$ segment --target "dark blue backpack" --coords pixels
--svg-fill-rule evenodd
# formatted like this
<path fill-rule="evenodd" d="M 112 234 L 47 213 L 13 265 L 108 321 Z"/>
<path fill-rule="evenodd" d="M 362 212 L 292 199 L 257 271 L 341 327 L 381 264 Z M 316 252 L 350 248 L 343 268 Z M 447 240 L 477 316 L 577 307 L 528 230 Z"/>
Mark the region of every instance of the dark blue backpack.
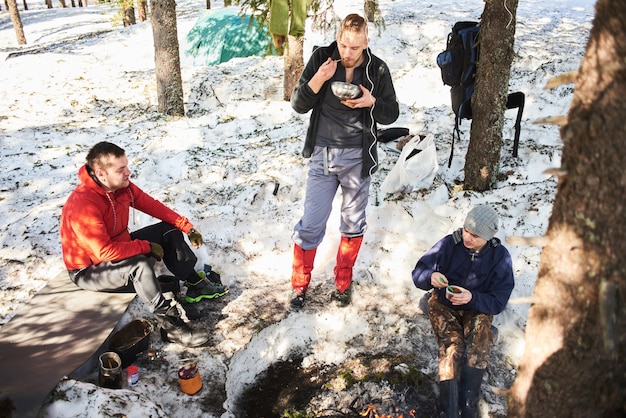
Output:
<path fill-rule="evenodd" d="M 443 83 L 451 87 L 452 108 L 458 121 L 472 118 L 470 101 L 474 90 L 474 81 L 479 50 L 477 43 L 479 28 L 477 22 L 463 21 L 455 24 L 448 36 L 445 51 L 440 53 L 437 57 L 437 63 L 440 68 Z"/>
<path fill-rule="evenodd" d="M 463 119 L 472 119 L 471 99 L 474 89 L 476 67 L 479 60 L 480 50 L 478 39 L 480 26 L 475 21 L 461 21 L 455 23 L 447 38 L 446 50 L 437 55 L 437 64 L 440 68 L 443 83 L 451 87 L 451 100 L 452 108 L 455 114 L 455 126 L 453 132 L 451 150 L 448 166 L 451 166 L 455 137 L 460 138 L 459 127 Z M 509 94 L 507 102 L 507 109 L 519 108 L 515 126 L 515 135 L 513 157 L 517 156 L 521 118 L 525 100 L 525 95 L 521 91 Z"/>

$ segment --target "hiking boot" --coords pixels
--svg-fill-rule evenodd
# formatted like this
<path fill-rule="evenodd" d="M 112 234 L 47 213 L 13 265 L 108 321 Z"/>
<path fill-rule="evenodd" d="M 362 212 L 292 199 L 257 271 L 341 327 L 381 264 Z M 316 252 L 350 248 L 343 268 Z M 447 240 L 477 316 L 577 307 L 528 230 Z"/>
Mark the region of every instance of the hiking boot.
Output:
<path fill-rule="evenodd" d="M 194 307 L 191 303 L 187 302 L 180 297 L 182 296 L 176 296 L 171 292 L 162 292 L 163 296 L 167 299 L 173 300 L 178 306 L 182 318 L 185 322 L 200 319 L 202 315 L 199 310 Z"/>
<path fill-rule="evenodd" d="M 303 307 L 305 299 L 306 293 L 306 291 L 299 292 L 294 289 L 292 292 L 290 302 L 290 307 L 295 310 L 298 310 Z"/>
<path fill-rule="evenodd" d="M 163 341 L 180 344 L 186 347 L 198 347 L 206 343 L 209 339 L 209 334 L 203 330 L 192 329 L 182 318 L 176 303 L 171 303 L 169 306 L 155 311 L 155 317 L 160 327 L 160 333 Z"/>
<path fill-rule="evenodd" d="M 162 293 L 166 299 L 173 299 L 180 304 L 184 312 L 183 316 L 190 320 L 195 320 L 201 318 L 202 314 L 192 305 L 184 300 L 182 296 L 179 279 L 176 276 L 162 275 L 156 278 L 160 284 Z"/>
<path fill-rule="evenodd" d="M 211 282 L 218 285 L 222 286 L 223 284 L 221 280 L 221 276 L 219 273 L 212 270 L 212 266 L 205 264 L 202 271 L 198 271 L 197 273 L 200 277 L 204 279 L 205 278 L 209 280 Z"/>
<path fill-rule="evenodd" d="M 349 286 L 349 287 L 342 292 L 337 289 L 335 289 L 331 295 L 331 299 L 336 302 L 339 306 L 345 306 L 349 305 L 351 301 L 352 291 L 352 285 Z"/>
<path fill-rule="evenodd" d="M 194 303 L 201 301 L 203 299 L 214 299 L 223 296 L 228 293 L 228 288 L 222 285 L 218 285 L 209 281 L 208 279 L 204 278 L 200 282 L 193 284 L 186 283 L 187 289 L 185 297 L 185 302 Z"/>

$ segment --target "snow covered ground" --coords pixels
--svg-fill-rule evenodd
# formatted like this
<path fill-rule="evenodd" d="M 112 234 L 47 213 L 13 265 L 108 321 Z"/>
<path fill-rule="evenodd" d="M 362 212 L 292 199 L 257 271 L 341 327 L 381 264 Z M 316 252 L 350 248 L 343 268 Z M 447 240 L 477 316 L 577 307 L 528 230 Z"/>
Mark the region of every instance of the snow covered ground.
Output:
<path fill-rule="evenodd" d="M 163 343 L 153 334 L 151 344 L 169 361 L 140 359 L 139 385 L 114 392 L 68 378 L 56 388 L 65 395 L 47 406 L 48 417 L 84 417 L 122 413 L 129 417 L 168 416 L 224 417 L 245 416 L 237 409 L 243 393 L 279 362 L 296 360 L 301 371 L 351 364 L 364 356 L 388 358 L 392 370 L 418 370 L 436 382 L 436 349 L 430 325 L 417 304 L 424 293 L 412 285 L 410 273 L 419 256 L 442 236 L 461 226 L 467 212 L 476 204 L 491 203 L 501 216 L 500 238 L 543 235 L 547 227 L 557 182 L 542 171 L 559 166 L 561 146 L 557 127 L 533 124 L 537 118 L 567 114 L 573 86 L 544 90 L 548 79 L 579 67 L 593 16 L 593 0 L 522 1 L 519 6 L 511 89 L 527 94 L 518 159 L 511 158 L 514 111 L 507 112 L 501 168 L 506 177 L 496 189 L 483 194 L 455 190 L 455 180 L 461 179 L 470 126 L 465 120 L 451 168 L 447 166 L 453 121 L 447 87 L 443 86 L 434 58 L 445 46 L 446 35 L 456 20 L 478 20 L 485 2 L 386 0 L 380 2 L 387 29 L 370 31 L 372 51 L 389 63 L 400 103 L 400 119 L 391 126 L 409 128 L 412 133 L 434 134 L 440 168 L 429 189 L 391 197 L 380 192 L 380 185 L 395 162 L 398 154 L 380 147 L 381 170 L 374 175 L 364 244 L 355 269 L 356 285 L 353 305 L 342 309 L 329 304 L 335 253 L 339 240 L 337 210 L 331 216 L 326 237 L 319 249 L 307 308 L 295 314 L 286 310 L 292 253 L 291 230 L 301 215 L 307 166 L 300 155 L 309 115 L 297 115 L 282 98 L 282 57 L 241 58 L 213 67 L 191 66 L 185 56 L 186 36 L 205 6 L 203 1 L 181 0 L 177 4 L 179 37 L 187 118 L 172 118 L 157 114 L 152 35 L 149 21 L 125 28 L 112 20 L 116 10 L 108 6 L 45 9 L 41 4 L 20 12 L 28 45 L 18 47 L 8 13 L 0 13 L 0 68 L 4 77 L 0 89 L 0 215 L 0 325 L 9 321 L 45 283 L 63 270 L 57 226 L 62 205 L 77 182 L 76 173 L 91 145 L 106 139 L 127 149 L 135 183 L 185 216 L 203 233 L 206 245 L 198 251 L 199 260 L 219 270 L 232 291 L 223 299 L 200 303 L 207 317 L 200 322 L 215 331 L 208 348 L 190 349 Z M 481 405 L 482 416 L 506 416 L 505 401 L 497 392 L 511 383 L 524 346 L 523 335 L 528 306 L 524 298 L 532 295 L 541 248 L 508 246 L 514 261 L 516 284 L 509 307 L 494 320 L 500 332 Z M 353 385 L 326 384 L 325 391 L 309 403 L 319 410 L 345 408 L 352 400 L 380 398 L 378 414 L 394 403 L 410 408 L 415 398 L 394 393 L 393 385 L 362 380 Z M 206 387 L 194 397 L 180 393 L 175 372 L 186 358 L 198 363 Z M 333 41 L 334 33 L 308 29 L 304 50 Z M 359 10 L 361 2 L 336 0 L 339 16 Z M 134 301 L 122 320 L 151 316 Z M 136 217 L 136 228 L 154 222 L 144 215 Z"/>

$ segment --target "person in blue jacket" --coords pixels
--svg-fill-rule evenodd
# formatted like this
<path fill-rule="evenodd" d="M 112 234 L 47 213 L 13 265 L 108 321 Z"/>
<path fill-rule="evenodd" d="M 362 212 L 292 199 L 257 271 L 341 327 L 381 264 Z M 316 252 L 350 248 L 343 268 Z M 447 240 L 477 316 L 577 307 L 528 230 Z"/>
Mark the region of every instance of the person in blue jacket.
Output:
<path fill-rule="evenodd" d="M 441 417 L 475 417 L 482 379 L 490 356 L 494 338 L 491 327 L 493 316 L 498 314 L 505 308 L 514 286 L 514 278 L 510 253 L 495 236 L 499 219 L 495 210 L 487 205 L 478 205 L 469 212 L 463 226 L 440 240 L 420 258 L 412 272 L 413 283 L 419 288 L 425 290 L 435 289 L 428 301 L 428 313 L 439 348 L 439 380 Z M 447 290 L 451 286 L 459 287 L 460 293 L 450 294 Z"/>

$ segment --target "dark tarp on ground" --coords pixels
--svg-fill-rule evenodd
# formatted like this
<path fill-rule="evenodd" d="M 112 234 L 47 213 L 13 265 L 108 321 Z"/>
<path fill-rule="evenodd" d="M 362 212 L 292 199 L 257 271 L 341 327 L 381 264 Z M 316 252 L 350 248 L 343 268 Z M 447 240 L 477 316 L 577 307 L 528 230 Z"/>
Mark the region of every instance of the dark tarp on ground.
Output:
<path fill-rule="evenodd" d="M 186 56 L 190 58 L 193 65 L 216 65 L 237 57 L 276 55 L 276 51 L 273 47 L 267 26 L 261 25 L 256 20 L 250 26 L 250 16 L 240 17 L 238 8 L 228 8 L 207 10 L 203 12 L 187 35 L 188 48 L 185 52 Z"/>
<path fill-rule="evenodd" d="M 92 358 L 100 354 L 106 348 L 104 343 L 115 327 L 120 326 L 120 319 L 135 295 L 130 293 L 116 293 L 92 292 L 80 289 L 70 279 L 67 271 L 63 270 L 21 308 L 11 320 L 0 328 L 0 400 L 8 399 L 15 408 L 11 416 L 15 418 L 32 418 L 37 416 L 41 404 L 64 376 L 71 376 L 85 365 L 93 364 Z M 1 410 L 0 416 L 4 416 Z"/>

